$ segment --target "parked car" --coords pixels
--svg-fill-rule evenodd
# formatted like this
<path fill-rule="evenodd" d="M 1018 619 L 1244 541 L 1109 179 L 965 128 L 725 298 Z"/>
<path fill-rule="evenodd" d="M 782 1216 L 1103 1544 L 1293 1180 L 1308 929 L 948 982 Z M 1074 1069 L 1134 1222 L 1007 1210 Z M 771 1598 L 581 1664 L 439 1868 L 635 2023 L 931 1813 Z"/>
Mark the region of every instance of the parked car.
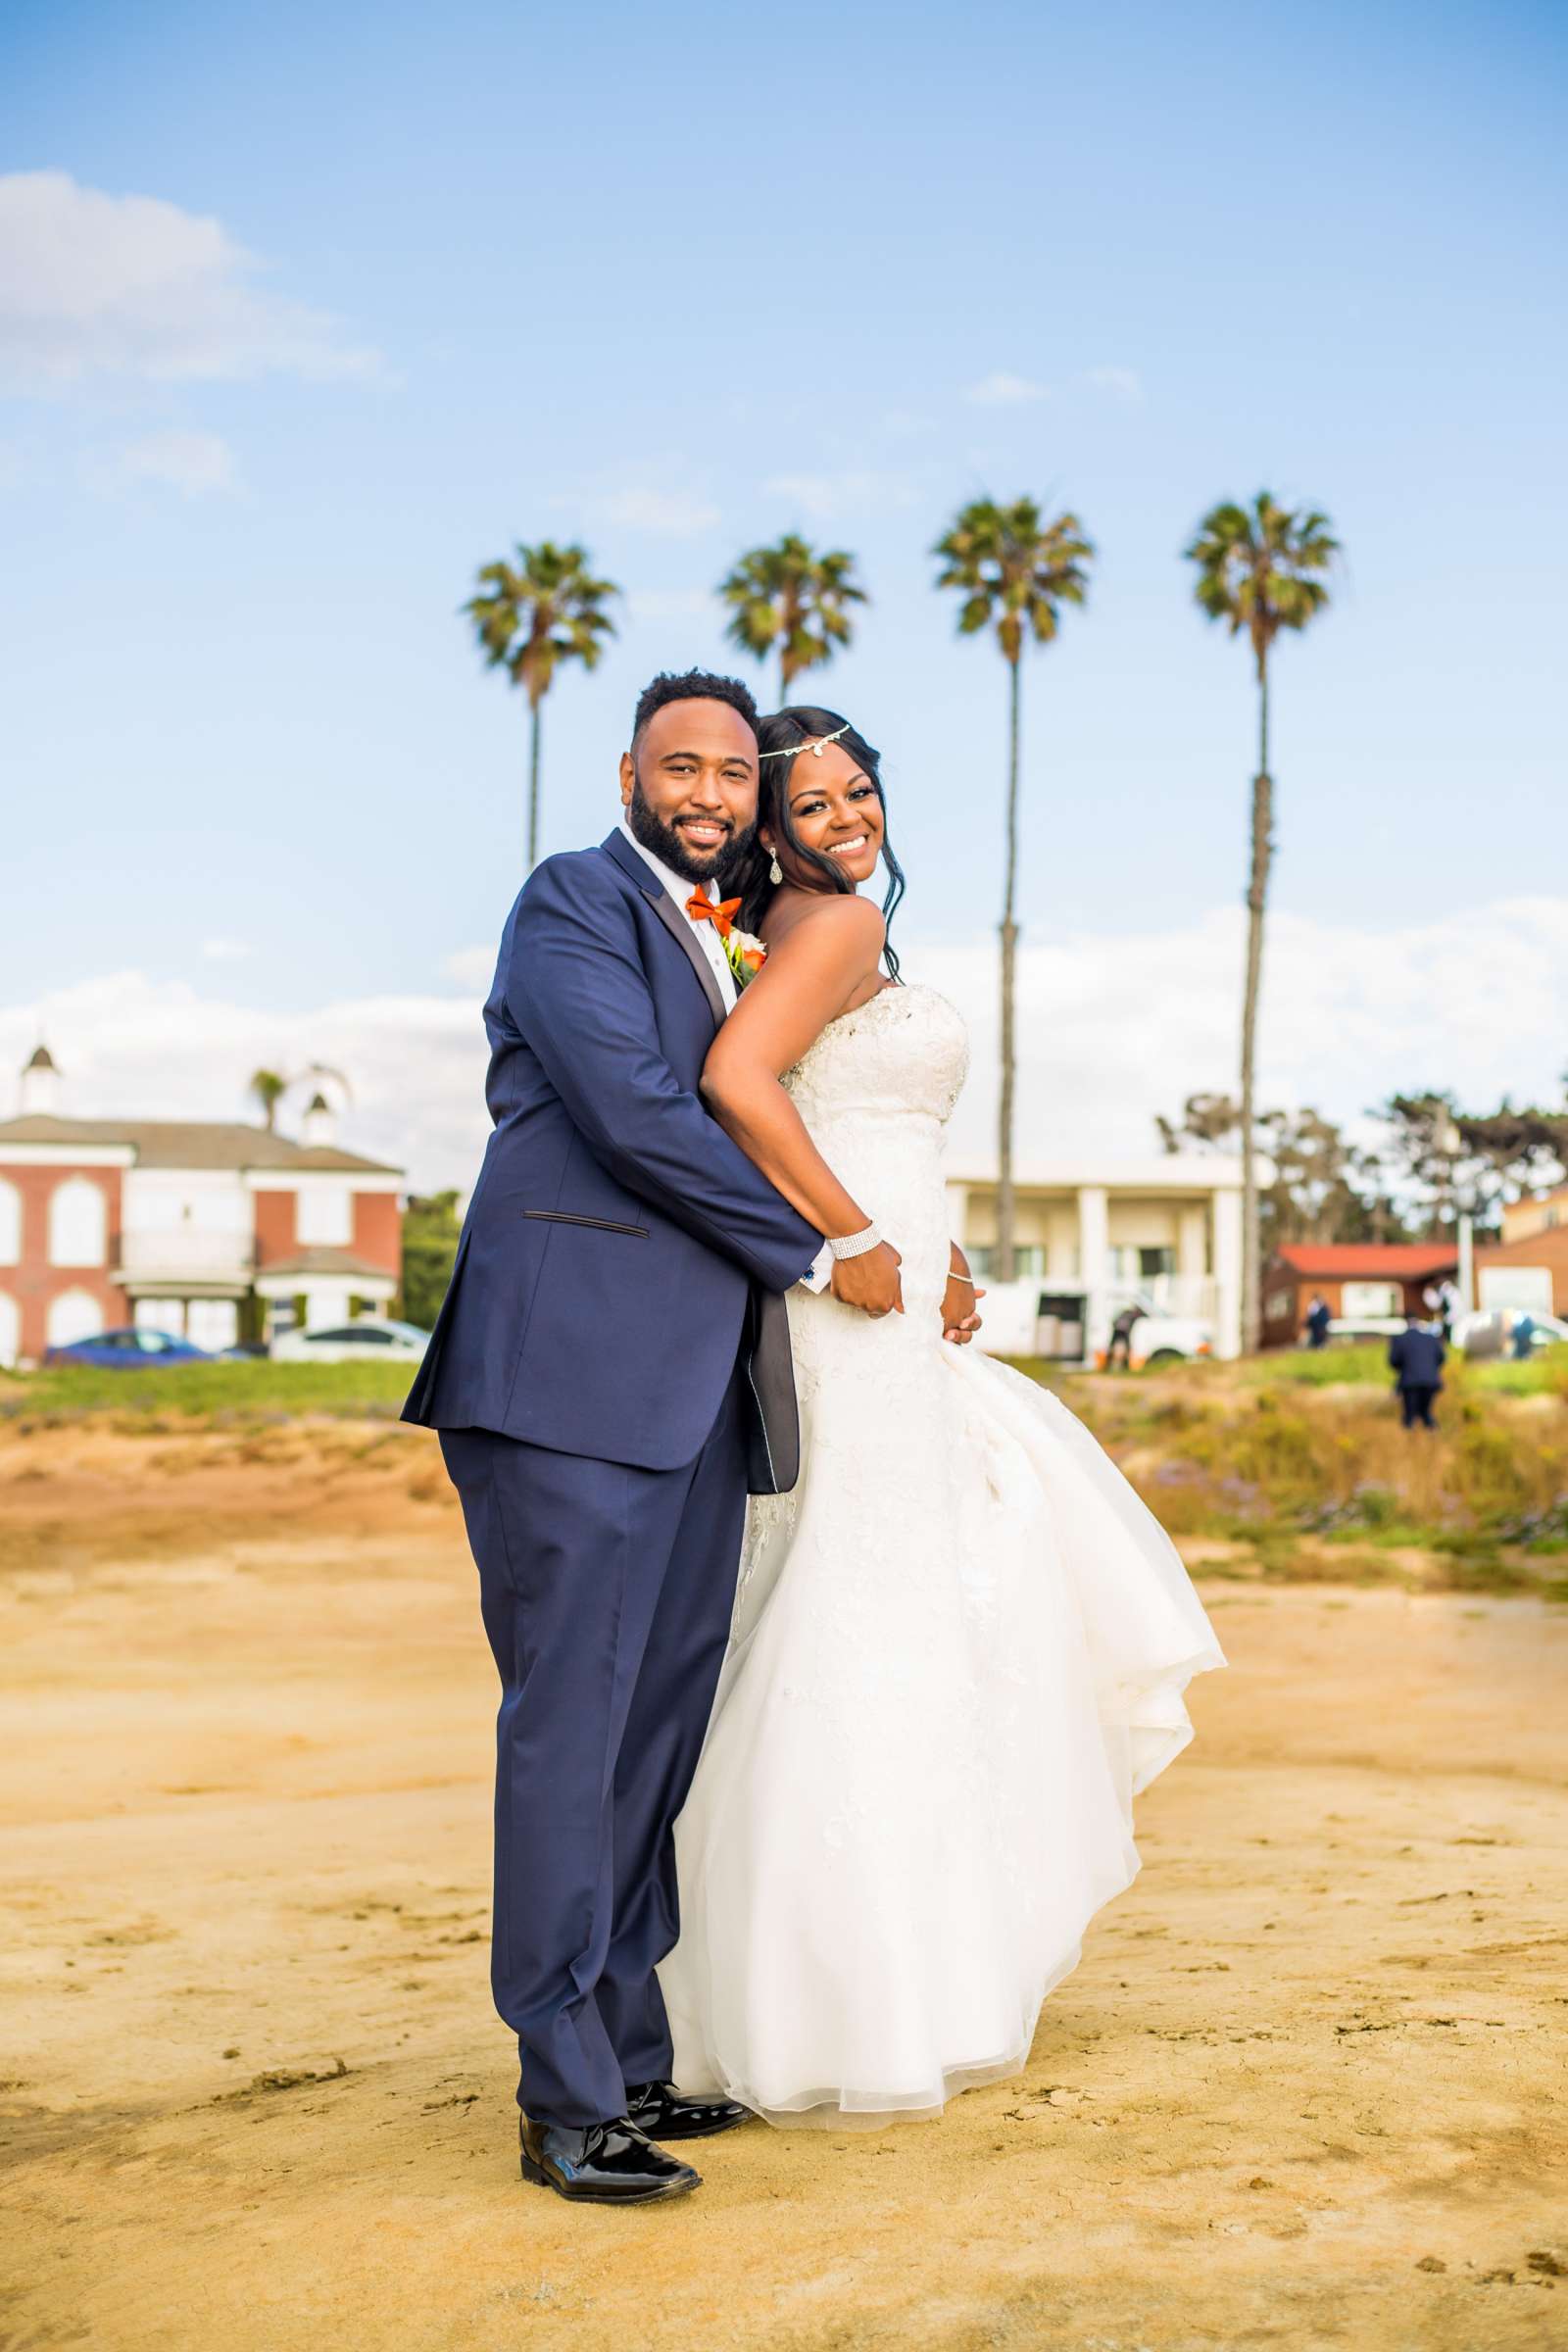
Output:
<path fill-rule="evenodd" d="M 139 1327 L 117 1328 L 77 1342 L 48 1348 L 43 1358 L 46 1367 L 74 1364 L 113 1369 L 132 1369 L 215 1360 L 210 1352 L 175 1335 Z"/>
<path fill-rule="evenodd" d="M 1512 1352 L 1514 1324 L 1523 1309 L 1482 1310 L 1462 1315 L 1455 1320 L 1452 1335 L 1453 1345 L 1469 1357 L 1494 1359 Z M 1551 1315 L 1531 1309 L 1533 1350 L 1568 1343 L 1568 1323 Z"/>
<path fill-rule="evenodd" d="M 1390 1340 L 1406 1330 L 1406 1317 L 1401 1315 L 1389 1317 L 1368 1316 L 1331 1319 L 1328 1336 L 1329 1344 L 1353 1345 Z"/>
<path fill-rule="evenodd" d="M 391 1319 L 366 1318 L 356 1322 L 282 1333 L 272 1342 L 272 1360 L 334 1363 L 368 1361 L 417 1363 L 423 1356 L 431 1334 L 411 1324 Z"/>

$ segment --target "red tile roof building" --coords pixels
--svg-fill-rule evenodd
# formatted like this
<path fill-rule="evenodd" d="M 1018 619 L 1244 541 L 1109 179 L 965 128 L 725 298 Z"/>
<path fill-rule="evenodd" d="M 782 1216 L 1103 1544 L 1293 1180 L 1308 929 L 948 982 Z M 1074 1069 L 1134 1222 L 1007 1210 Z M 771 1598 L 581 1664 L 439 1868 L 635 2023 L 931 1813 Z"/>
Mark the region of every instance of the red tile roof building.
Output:
<path fill-rule="evenodd" d="M 1336 1320 L 1383 1321 L 1412 1311 L 1425 1312 L 1424 1292 L 1457 1272 L 1457 1250 L 1454 1242 L 1425 1244 L 1287 1245 L 1278 1250 L 1265 1270 L 1262 1288 L 1262 1338 L 1264 1347 L 1295 1345 L 1314 1295 L 1322 1295 Z"/>

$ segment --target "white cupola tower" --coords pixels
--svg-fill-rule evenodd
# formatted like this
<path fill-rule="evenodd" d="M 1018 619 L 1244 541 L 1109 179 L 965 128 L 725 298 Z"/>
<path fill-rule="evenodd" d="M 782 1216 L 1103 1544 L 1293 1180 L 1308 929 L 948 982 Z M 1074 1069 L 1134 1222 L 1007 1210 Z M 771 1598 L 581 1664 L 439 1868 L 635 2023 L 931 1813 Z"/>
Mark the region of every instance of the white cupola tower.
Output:
<path fill-rule="evenodd" d="M 302 1122 L 302 1139 L 307 1147 L 329 1148 L 336 1144 L 336 1115 L 322 1094 L 318 1090 L 307 1105 Z"/>
<path fill-rule="evenodd" d="M 59 1104 L 60 1073 L 47 1047 L 40 1042 L 21 1073 L 20 1109 L 22 1115 L 57 1115 Z"/>

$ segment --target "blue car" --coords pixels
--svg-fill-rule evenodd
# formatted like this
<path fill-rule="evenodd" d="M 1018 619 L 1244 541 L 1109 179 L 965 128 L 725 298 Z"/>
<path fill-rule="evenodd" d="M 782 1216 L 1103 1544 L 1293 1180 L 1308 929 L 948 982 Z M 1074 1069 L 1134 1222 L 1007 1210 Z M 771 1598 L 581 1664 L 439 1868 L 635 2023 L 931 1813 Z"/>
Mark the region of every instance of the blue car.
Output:
<path fill-rule="evenodd" d="M 130 1369 L 214 1360 L 210 1352 L 178 1337 L 154 1330 L 139 1327 L 116 1329 L 78 1342 L 47 1348 L 44 1358 L 45 1366 L 79 1365 L 115 1369 Z"/>

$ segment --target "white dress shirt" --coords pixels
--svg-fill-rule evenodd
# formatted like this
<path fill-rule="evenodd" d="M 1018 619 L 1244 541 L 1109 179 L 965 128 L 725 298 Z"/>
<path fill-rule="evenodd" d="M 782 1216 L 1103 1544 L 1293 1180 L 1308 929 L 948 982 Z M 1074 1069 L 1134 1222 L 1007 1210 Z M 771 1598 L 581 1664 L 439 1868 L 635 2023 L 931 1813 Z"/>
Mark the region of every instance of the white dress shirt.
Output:
<path fill-rule="evenodd" d="M 727 1010 L 733 1008 L 738 1000 L 737 984 L 716 925 L 710 921 L 700 921 L 690 915 L 686 903 L 696 892 L 706 896 L 710 903 L 717 904 L 717 891 L 712 881 L 699 884 L 679 875 L 635 836 L 623 812 L 618 824 L 620 831 L 646 864 L 650 866 L 693 933 L 719 985 Z"/>
<path fill-rule="evenodd" d="M 688 911 L 687 900 L 699 890 L 716 905 L 718 894 L 712 880 L 698 884 L 678 874 L 635 836 L 623 811 L 618 828 L 640 858 L 648 865 L 680 911 L 716 978 L 727 1011 L 733 1009 L 738 1000 L 738 986 L 715 922 L 695 919 Z M 832 1273 L 833 1254 L 825 1242 L 803 1282 L 813 1292 L 825 1291 Z"/>

